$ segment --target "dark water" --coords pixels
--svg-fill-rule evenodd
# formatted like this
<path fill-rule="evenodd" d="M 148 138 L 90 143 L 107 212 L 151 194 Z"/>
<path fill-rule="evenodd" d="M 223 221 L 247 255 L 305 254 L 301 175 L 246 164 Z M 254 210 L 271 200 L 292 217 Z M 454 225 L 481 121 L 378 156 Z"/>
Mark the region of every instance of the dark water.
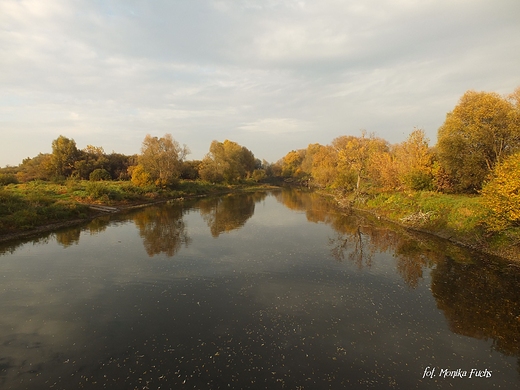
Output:
<path fill-rule="evenodd" d="M 181 202 L 96 220 L 86 226 L 60 231 L 30 242 L 0 247 L 0 389 L 229 389 L 455 388 L 462 389 L 516 388 L 520 383 L 520 269 L 514 265 L 475 254 L 441 241 L 389 227 L 365 217 L 340 215 L 324 198 L 296 191 L 278 191 Z M 439 376 L 442 370 L 459 371 L 467 377 Z M 474 377 L 473 368 L 484 377 Z M 424 375 L 434 369 L 432 378 Z"/>

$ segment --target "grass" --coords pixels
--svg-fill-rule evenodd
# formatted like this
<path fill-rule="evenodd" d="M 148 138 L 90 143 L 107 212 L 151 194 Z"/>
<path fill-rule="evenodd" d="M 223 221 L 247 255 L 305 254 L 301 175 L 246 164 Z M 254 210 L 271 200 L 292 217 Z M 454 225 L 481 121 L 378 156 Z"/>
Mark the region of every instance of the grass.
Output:
<path fill-rule="evenodd" d="M 444 238 L 448 238 L 463 244 L 477 248 L 486 252 L 516 260 L 520 260 L 520 228 L 511 228 L 498 232 L 491 232 L 486 223 L 490 212 L 483 204 L 479 195 L 446 194 L 424 191 L 417 192 L 385 192 L 369 194 L 359 198 L 350 195 L 350 200 L 356 208 L 373 213 L 381 217 L 411 228 L 431 233 Z"/>
<path fill-rule="evenodd" d="M 236 185 L 213 184 L 201 181 L 180 181 L 174 188 L 138 187 L 127 181 L 100 181 L 68 180 L 61 183 L 55 183 L 40 181 L 36 181 L 20 184 L 10 184 L 0 187 L 0 236 L 30 230 L 43 225 L 70 220 L 87 218 L 90 212 L 88 204 L 101 204 L 115 206 L 120 206 L 150 202 L 156 200 L 215 194 L 252 189 L 266 188 L 253 182 L 248 182 Z"/>
<path fill-rule="evenodd" d="M 86 218 L 88 211 L 88 207 L 66 198 L 61 193 L 49 193 L 49 190 L 39 193 L 25 187 L 17 188 L 18 185 L 10 185 L 0 190 L 0 234 L 8 234 L 32 229 L 39 226 L 59 221 L 81 218 Z"/>
<path fill-rule="evenodd" d="M 396 192 L 392 193 L 379 193 L 369 198 L 361 207 L 375 211 L 379 214 L 393 220 L 408 220 L 413 224 L 414 219 L 409 217 L 415 215 L 428 214 L 428 218 L 417 220 L 418 227 L 434 230 L 443 230 L 457 234 L 472 234 L 476 231 L 485 232 L 485 222 L 487 211 L 482 204 L 479 196 L 444 194 L 433 192 Z"/>
<path fill-rule="evenodd" d="M 486 230 L 485 221 L 487 213 L 478 196 L 445 194 L 423 191 L 425 192 L 393 193 L 383 193 L 377 194 L 367 200 L 361 207 L 368 210 L 373 211 L 382 216 L 413 228 L 428 231 L 445 238 L 452 238 L 469 245 L 481 245 L 486 237 Z"/>

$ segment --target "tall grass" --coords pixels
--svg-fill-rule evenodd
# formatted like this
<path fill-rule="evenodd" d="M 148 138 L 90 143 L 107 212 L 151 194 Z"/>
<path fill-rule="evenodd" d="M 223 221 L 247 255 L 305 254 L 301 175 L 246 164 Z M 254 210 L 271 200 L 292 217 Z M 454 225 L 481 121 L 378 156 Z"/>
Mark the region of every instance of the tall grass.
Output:
<path fill-rule="evenodd" d="M 361 208 L 369 209 L 387 218 L 398 221 L 415 221 L 413 215 L 426 217 L 416 219 L 417 223 L 413 227 L 445 233 L 445 235 L 455 234 L 460 237 L 468 236 L 474 238 L 475 234 L 484 235 L 487 211 L 483 205 L 479 196 L 457 195 L 424 191 L 422 192 L 408 192 L 380 193 L 369 198 Z"/>
<path fill-rule="evenodd" d="M 77 218 L 84 218 L 88 212 L 88 208 L 73 201 L 50 197 L 50 196 L 44 193 L 27 192 L 26 188 L 24 189 L 25 195 L 8 189 L 0 189 L 0 234 L 7 234 L 30 229 L 41 225 L 59 221 Z"/>
<path fill-rule="evenodd" d="M 22 184 L 10 184 L 0 188 L 0 235 L 31 229 L 48 223 L 86 217 L 89 213 L 88 204 L 99 203 L 110 205 L 120 205 L 128 203 L 145 202 L 155 199 L 163 199 L 183 197 L 187 196 L 227 192 L 237 188 L 241 189 L 245 185 L 231 186 L 216 184 L 200 181 L 179 181 L 174 188 L 158 188 L 154 186 L 140 187 L 126 181 L 89 181 L 68 179 L 60 183 L 45 182 L 38 180 Z"/>

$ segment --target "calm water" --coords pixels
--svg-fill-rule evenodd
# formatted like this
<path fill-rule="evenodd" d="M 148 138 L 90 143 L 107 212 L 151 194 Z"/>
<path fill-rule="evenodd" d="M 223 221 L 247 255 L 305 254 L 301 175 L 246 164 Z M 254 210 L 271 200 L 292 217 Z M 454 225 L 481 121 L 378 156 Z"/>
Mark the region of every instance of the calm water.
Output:
<path fill-rule="evenodd" d="M 0 246 L 0 389 L 181 389 L 256 388 L 260 389 L 427 388 L 489 389 L 494 387 L 515 388 L 520 384 L 520 272 L 517 266 L 474 254 L 442 241 L 385 226 L 366 217 L 342 216 L 324 198 L 296 191 L 277 191 L 180 202 L 95 220 L 86 226 L 56 232 L 37 240 Z M 441 370 L 468 372 L 464 378 L 438 376 Z M 473 368 L 485 376 L 468 378 Z M 425 370 L 434 370 L 432 378 L 425 376 Z"/>

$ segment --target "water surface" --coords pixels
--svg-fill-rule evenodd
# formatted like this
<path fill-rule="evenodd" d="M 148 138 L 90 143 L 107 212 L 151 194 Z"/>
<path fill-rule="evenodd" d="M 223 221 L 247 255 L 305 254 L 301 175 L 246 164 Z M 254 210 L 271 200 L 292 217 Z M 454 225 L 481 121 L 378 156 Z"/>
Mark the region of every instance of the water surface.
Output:
<path fill-rule="evenodd" d="M 5 389 L 58 389 L 97 388 L 122 389 L 190 388 L 195 389 L 245 388 L 272 389 L 416 388 L 516 388 L 520 383 L 520 301 L 517 294 L 520 278 L 519 267 L 462 249 L 446 242 L 384 225 L 367 217 L 342 215 L 325 199 L 312 194 L 290 190 L 232 195 L 155 206 L 125 214 L 100 218 L 84 226 L 59 231 L 32 241 L 13 243 L 0 248 L 0 388 Z M 465 378 L 438 375 L 443 370 L 467 373 Z M 490 377 L 469 377 L 472 369 L 490 372 Z M 424 374 L 434 368 L 432 379 Z"/>

